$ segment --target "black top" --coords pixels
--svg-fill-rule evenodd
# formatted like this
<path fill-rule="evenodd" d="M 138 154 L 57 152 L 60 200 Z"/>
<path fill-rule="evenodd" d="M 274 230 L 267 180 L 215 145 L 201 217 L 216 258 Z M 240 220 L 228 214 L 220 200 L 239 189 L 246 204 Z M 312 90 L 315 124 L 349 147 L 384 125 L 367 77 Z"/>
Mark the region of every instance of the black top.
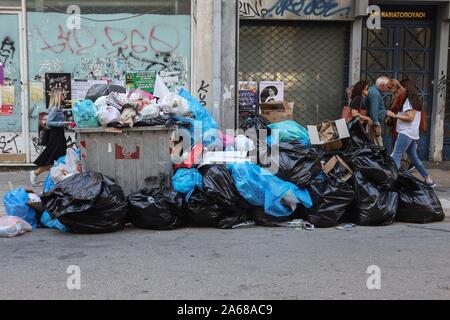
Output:
<path fill-rule="evenodd" d="M 359 111 L 360 110 L 366 110 L 365 100 L 364 99 L 362 96 L 357 96 L 353 98 L 350 105 L 351 108 Z"/>

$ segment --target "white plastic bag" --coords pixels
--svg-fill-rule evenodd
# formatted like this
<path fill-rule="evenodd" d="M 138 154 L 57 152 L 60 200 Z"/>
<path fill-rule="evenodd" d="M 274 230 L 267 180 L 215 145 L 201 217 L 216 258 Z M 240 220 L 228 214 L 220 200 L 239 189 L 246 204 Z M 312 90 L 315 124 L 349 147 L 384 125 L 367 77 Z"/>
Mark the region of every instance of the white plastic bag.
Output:
<path fill-rule="evenodd" d="M 81 160 L 78 155 L 78 153 L 74 150 L 69 148 L 66 152 L 66 157 L 65 164 L 60 164 L 51 168 L 50 173 L 51 177 L 55 184 L 56 184 L 80 172 L 78 171 Z"/>
<path fill-rule="evenodd" d="M 102 108 L 100 107 L 108 106 L 107 101 L 107 96 L 102 96 L 98 98 L 95 102 L 96 103 L 94 103 L 97 108 L 98 109 Z"/>
<path fill-rule="evenodd" d="M 18 217 L 12 216 L 3 216 L 1 217 L 0 218 L 0 237 L 13 237 L 18 236 L 26 232 L 28 232 L 32 231 L 32 229 L 31 225 L 22 219 Z"/>
<path fill-rule="evenodd" d="M 163 112 L 167 114 L 171 114 L 179 116 L 183 116 L 190 112 L 189 105 L 186 99 L 185 99 L 174 93 L 169 93 L 169 94 L 162 98 L 159 102 L 159 104 Z"/>
<path fill-rule="evenodd" d="M 117 122 L 120 121 L 121 115 L 120 111 L 116 108 L 111 106 L 101 106 L 96 114 L 101 125 L 105 126 L 113 122 Z"/>
<path fill-rule="evenodd" d="M 142 117 L 142 119 L 147 120 L 153 119 L 158 117 L 160 113 L 159 107 L 157 105 L 149 104 L 151 105 L 146 105 L 141 111 L 140 113 Z"/>
<path fill-rule="evenodd" d="M 238 135 L 235 140 L 235 147 L 237 151 L 245 152 L 249 152 L 255 149 L 255 145 L 254 142 L 247 137 L 243 135 Z"/>

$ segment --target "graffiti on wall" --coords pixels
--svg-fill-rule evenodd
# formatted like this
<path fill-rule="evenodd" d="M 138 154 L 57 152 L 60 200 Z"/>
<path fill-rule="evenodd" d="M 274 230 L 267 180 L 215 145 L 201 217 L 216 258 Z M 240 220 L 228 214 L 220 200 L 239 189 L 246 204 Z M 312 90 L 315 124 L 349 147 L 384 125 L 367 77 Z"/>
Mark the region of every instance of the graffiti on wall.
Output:
<path fill-rule="evenodd" d="M 37 35 L 31 39 L 31 51 L 47 59 L 40 59 L 37 66 L 31 66 L 31 70 L 35 70 L 34 78 L 40 78 L 50 69 L 67 72 L 71 72 L 74 78 L 85 79 L 99 79 L 107 77 L 114 79 L 124 79 L 126 71 L 133 70 L 151 70 L 160 73 L 170 73 L 172 81 L 176 76 L 178 81 L 175 85 L 186 87 L 189 82 L 190 42 L 190 16 L 173 16 L 145 15 L 131 19 L 119 20 L 124 16 L 120 14 L 108 15 L 108 22 L 86 21 L 81 29 L 69 30 L 65 23 L 65 14 L 45 13 L 45 24 L 41 13 L 30 13 L 29 19 L 30 33 Z M 93 20 L 101 15 L 85 15 Z M 58 59 L 64 64 L 50 65 Z M 121 22 L 115 23 L 115 17 Z"/>
<path fill-rule="evenodd" d="M 353 0 L 239 0 L 239 11 L 241 17 L 250 18 L 267 18 L 282 19 L 286 18 L 299 19 L 321 19 L 319 20 L 330 19 L 334 20 L 351 19 L 354 15 Z"/>
<path fill-rule="evenodd" d="M 0 153 L 5 154 L 18 154 L 22 152 L 18 149 L 17 139 L 19 136 L 19 134 L 14 133 L 2 133 L 0 136 Z"/>
<path fill-rule="evenodd" d="M 207 105 L 206 98 L 207 100 L 208 88 L 211 86 L 208 84 L 203 80 L 202 79 L 200 87 L 197 91 L 199 100 L 202 105 L 205 106 Z"/>
<path fill-rule="evenodd" d="M 0 63 L 1 61 L 3 65 L 6 65 L 8 61 L 13 59 L 16 50 L 15 47 L 15 42 L 8 36 L 6 36 L 1 43 L 0 52 Z"/>

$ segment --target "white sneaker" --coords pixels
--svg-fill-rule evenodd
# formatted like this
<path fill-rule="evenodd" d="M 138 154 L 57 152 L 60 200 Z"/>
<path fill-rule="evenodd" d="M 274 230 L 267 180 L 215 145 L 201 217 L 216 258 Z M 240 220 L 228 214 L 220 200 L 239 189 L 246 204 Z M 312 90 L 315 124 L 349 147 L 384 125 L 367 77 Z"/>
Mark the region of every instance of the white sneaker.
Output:
<path fill-rule="evenodd" d="M 30 182 L 33 187 L 36 187 L 37 185 L 36 181 L 37 177 L 37 176 L 33 170 L 31 171 L 30 172 Z"/>

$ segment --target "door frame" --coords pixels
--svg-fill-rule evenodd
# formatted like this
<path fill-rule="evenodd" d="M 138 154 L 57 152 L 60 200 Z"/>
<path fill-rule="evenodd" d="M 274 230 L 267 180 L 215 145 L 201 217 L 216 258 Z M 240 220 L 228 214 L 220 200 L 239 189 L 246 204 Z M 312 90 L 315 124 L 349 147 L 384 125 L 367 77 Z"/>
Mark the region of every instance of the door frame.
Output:
<path fill-rule="evenodd" d="M 30 145 L 29 115 L 28 78 L 28 64 L 27 41 L 27 34 L 25 1 L 22 0 L 22 7 L 0 7 L 0 15 L 4 14 L 17 15 L 18 19 L 19 37 L 19 60 L 21 93 L 20 96 L 20 102 L 22 117 L 22 136 L 24 143 L 25 161 L 18 162 L 18 164 L 28 164 L 31 162 Z M 9 164 L 0 163 L 0 165 L 4 166 Z M 11 165 L 17 165 L 16 163 Z"/>

